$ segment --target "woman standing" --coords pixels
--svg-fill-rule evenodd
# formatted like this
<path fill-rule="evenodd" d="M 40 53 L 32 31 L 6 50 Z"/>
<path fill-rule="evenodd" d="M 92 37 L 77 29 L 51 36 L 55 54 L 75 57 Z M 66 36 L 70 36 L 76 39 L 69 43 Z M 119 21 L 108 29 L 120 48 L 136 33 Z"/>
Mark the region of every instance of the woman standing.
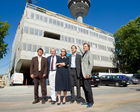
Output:
<path fill-rule="evenodd" d="M 55 91 L 57 91 L 58 101 L 57 105 L 60 105 L 61 103 L 61 92 L 62 90 L 64 95 L 63 99 L 62 104 L 65 104 L 66 103 L 66 99 L 67 91 L 71 91 L 71 87 L 69 73 L 68 69 L 69 63 L 68 63 L 69 61 L 67 57 L 66 58 L 67 51 L 66 53 L 66 49 L 61 49 L 61 56 L 57 61 L 56 65 L 57 67 L 56 76 Z"/>

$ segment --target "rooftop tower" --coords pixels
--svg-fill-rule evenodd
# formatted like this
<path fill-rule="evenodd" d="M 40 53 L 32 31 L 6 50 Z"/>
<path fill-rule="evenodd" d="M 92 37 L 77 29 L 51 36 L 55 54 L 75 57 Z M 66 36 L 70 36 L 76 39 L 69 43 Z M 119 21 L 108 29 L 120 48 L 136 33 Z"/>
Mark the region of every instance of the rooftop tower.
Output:
<path fill-rule="evenodd" d="M 83 16 L 84 18 L 87 14 L 90 7 L 90 2 L 91 4 L 90 0 L 68 0 L 68 7 L 73 17 L 77 18 L 77 21 L 82 23 L 83 21 Z"/>

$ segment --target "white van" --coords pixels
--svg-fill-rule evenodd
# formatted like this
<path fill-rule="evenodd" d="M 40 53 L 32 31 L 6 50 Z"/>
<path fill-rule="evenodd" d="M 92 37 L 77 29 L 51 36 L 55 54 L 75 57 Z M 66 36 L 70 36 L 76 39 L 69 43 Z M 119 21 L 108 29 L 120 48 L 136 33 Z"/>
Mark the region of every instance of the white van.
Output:
<path fill-rule="evenodd" d="M 23 84 L 24 76 L 23 78 L 23 73 L 14 73 L 11 78 L 11 82 L 12 86 L 14 84 Z"/>

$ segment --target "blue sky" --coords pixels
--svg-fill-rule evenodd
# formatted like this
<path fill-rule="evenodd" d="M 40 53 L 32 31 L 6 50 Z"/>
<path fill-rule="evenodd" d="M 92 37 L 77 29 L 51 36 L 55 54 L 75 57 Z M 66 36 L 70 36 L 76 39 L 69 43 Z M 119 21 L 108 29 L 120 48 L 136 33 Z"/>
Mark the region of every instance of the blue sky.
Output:
<path fill-rule="evenodd" d="M 137 17 L 140 16 L 140 0 L 91 0 L 91 7 L 88 14 L 84 19 L 84 23 L 89 24 L 96 27 L 100 28 L 107 31 L 111 33 L 114 33 L 117 29 L 123 25 L 127 24 L 130 21 L 128 20 L 133 20 Z M 9 30 L 9 35 L 5 37 L 5 42 L 8 43 L 8 53 L 4 58 L 0 60 L 0 74 L 3 73 L 5 73 L 7 69 L 9 66 L 10 61 L 11 49 L 12 44 L 16 31 L 18 24 L 19 23 L 21 18 L 24 11 L 25 5 L 26 4 L 25 1 L 27 0 L 0 0 L 0 19 L 3 21 L 8 21 L 9 24 L 11 24 L 11 28 Z M 73 18 L 70 13 L 69 9 L 67 7 L 68 0 L 32 0 L 34 4 L 42 7 L 47 9 L 69 17 Z"/>

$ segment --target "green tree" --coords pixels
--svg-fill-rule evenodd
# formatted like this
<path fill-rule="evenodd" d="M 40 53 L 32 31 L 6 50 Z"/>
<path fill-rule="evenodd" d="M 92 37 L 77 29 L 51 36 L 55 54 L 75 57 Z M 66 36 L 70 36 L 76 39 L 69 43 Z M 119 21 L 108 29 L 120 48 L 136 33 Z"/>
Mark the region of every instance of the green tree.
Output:
<path fill-rule="evenodd" d="M 0 20 L 0 59 L 4 57 L 5 56 L 7 52 L 7 48 L 8 44 L 7 45 L 4 41 L 5 36 L 9 35 L 8 34 L 8 30 L 10 26 L 6 20 L 5 24 L 4 22 Z"/>
<path fill-rule="evenodd" d="M 114 33 L 115 41 L 115 47 L 116 57 L 119 63 L 118 64 L 119 69 L 123 72 L 132 73 L 137 73 L 140 69 L 140 17 L 138 17 L 134 20 L 129 21 L 129 23 L 121 27 Z"/>

